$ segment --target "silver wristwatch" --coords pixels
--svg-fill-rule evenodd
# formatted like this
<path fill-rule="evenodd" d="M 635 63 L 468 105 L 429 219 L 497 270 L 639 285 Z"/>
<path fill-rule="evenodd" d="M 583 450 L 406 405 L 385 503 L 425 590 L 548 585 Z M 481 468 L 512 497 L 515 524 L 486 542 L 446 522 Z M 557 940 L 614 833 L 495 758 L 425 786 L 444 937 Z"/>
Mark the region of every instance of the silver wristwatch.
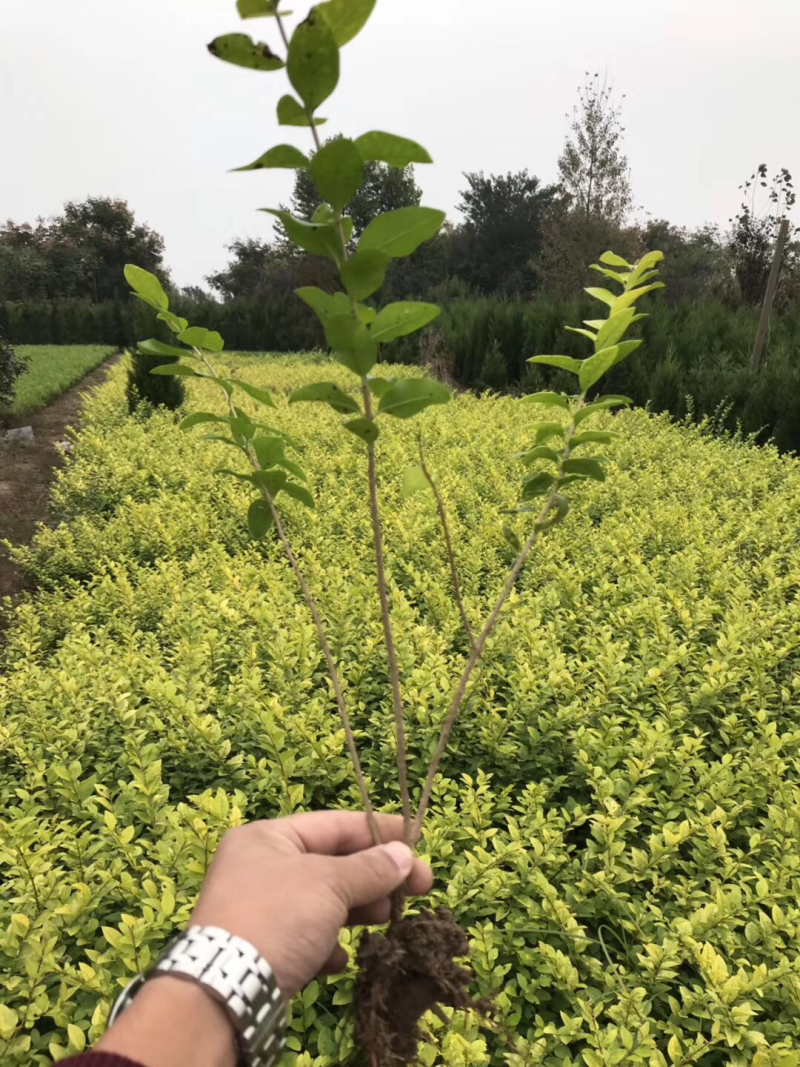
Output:
<path fill-rule="evenodd" d="M 285 1041 L 285 1013 L 281 995 L 270 966 L 250 943 L 219 928 L 192 926 L 176 937 L 147 974 L 137 976 L 123 991 L 115 1003 L 109 1021 L 109 1027 L 129 1005 L 143 984 L 159 976 L 169 974 L 194 981 L 226 1010 L 236 1034 L 240 1064 L 244 1067 L 273 1067 L 282 1052 Z"/>

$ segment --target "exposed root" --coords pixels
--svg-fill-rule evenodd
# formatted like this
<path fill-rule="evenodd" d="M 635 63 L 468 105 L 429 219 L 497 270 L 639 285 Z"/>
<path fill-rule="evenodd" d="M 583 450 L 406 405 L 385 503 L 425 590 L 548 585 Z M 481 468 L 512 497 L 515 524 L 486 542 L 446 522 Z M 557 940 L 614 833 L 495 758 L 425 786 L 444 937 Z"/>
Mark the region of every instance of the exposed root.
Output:
<path fill-rule="evenodd" d="M 466 991 L 472 976 L 469 971 L 455 963 L 456 958 L 468 955 L 467 937 L 446 909 L 429 911 L 393 924 L 386 936 L 364 933 L 357 957 L 359 971 L 354 990 L 355 1040 L 369 1067 L 405 1067 L 416 1062 L 418 1045 L 425 1037 L 418 1023 L 425 1012 L 431 1010 L 446 1022 L 442 1007 L 473 1009 L 485 1014 L 490 1012 L 490 1003 L 484 1000 L 474 1001 Z"/>

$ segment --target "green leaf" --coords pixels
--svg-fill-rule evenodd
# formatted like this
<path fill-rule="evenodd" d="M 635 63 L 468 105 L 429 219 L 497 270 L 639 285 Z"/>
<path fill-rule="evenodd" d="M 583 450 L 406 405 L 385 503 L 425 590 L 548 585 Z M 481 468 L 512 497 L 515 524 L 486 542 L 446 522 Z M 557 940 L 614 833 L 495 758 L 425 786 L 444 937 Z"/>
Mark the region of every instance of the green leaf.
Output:
<path fill-rule="evenodd" d="M 197 425 L 204 423 L 221 423 L 226 422 L 226 418 L 210 413 L 198 412 L 189 415 L 182 420 L 178 427 L 183 431 L 187 431 Z"/>
<path fill-rule="evenodd" d="M 579 380 L 582 391 L 585 392 L 595 384 L 615 363 L 619 354 L 619 346 L 615 345 L 599 351 L 594 355 L 583 361 L 580 369 Z"/>
<path fill-rule="evenodd" d="M 569 508 L 569 503 L 567 499 L 560 495 L 556 495 L 553 506 L 556 510 L 551 510 L 547 519 L 538 525 L 539 530 L 545 530 L 561 522 L 567 515 Z M 568 479 L 561 479 L 561 486 L 567 483 Z"/>
<path fill-rule="evenodd" d="M 540 471 L 529 476 L 523 480 L 522 500 L 528 500 L 538 496 L 546 495 L 550 490 L 555 480 L 554 476 L 548 472 Z"/>
<path fill-rule="evenodd" d="M 192 354 L 183 349 L 179 349 L 165 344 L 155 339 L 150 339 L 138 343 L 137 346 L 138 351 L 147 355 L 183 358 L 192 358 Z"/>
<path fill-rule="evenodd" d="M 535 439 L 534 444 L 538 445 L 542 444 L 556 436 L 564 437 L 564 428 L 562 424 L 554 422 L 543 422 L 538 424 L 533 428 L 535 431 Z"/>
<path fill-rule="evenodd" d="M 616 312 L 631 306 L 641 297 L 652 291 L 665 288 L 664 282 L 654 282 L 639 288 L 629 290 L 617 298 L 612 306 L 612 312 Z"/>
<path fill-rule="evenodd" d="M 574 474 L 600 481 L 606 481 L 606 475 L 601 462 L 596 458 L 570 458 L 564 462 L 563 469 L 566 474 Z"/>
<path fill-rule="evenodd" d="M 624 259 L 611 251 L 608 251 L 599 257 L 601 263 L 606 264 L 612 267 L 623 267 L 628 269 L 632 269 L 632 265 Z"/>
<path fill-rule="evenodd" d="M 598 398 L 591 404 L 584 407 L 577 412 L 574 417 L 575 426 L 577 426 L 593 413 L 619 406 L 628 405 L 632 405 L 633 401 L 629 398 L 616 395 L 606 395 Z"/>
<path fill-rule="evenodd" d="M 270 508 L 266 501 L 261 499 L 256 499 L 250 504 L 247 517 L 248 527 L 251 537 L 256 540 L 263 538 L 273 524 L 273 516 Z"/>
<path fill-rule="evenodd" d="M 379 377 L 372 377 L 368 376 L 367 381 L 372 394 L 380 398 L 395 383 L 396 379 L 386 379 Z"/>
<path fill-rule="evenodd" d="M 199 327 L 189 327 L 178 335 L 178 340 L 189 346 L 213 352 L 219 352 L 223 350 L 224 346 L 224 340 L 218 332 L 209 330 Z"/>
<path fill-rule="evenodd" d="M 429 153 L 420 145 L 412 140 L 379 131 L 372 131 L 358 137 L 355 142 L 364 161 L 381 161 L 395 167 L 404 167 L 416 163 L 422 164 L 433 163 Z"/>
<path fill-rule="evenodd" d="M 196 371 L 187 365 L 178 363 L 171 363 L 153 368 L 150 373 L 154 375 L 169 376 L 202 377 L 204 375 L 198 375 Z"/>
<path fill-rule="evenodd" d="M 526 362 L 553 366 L 568 371 L 577 375 L 580 371 L 582 361 L 565 356 L 559 355 L 544 355 L 531 357 Z"/>
<path fill-rule="evenodd" d="M 607 444 L 619 439 L 620 434 L 612 431 L 589 430 L 575 435 L 572 439 L 570 444 L 571 450 L 587 443 L 594 443 Z"/>
<path fill-rule="evenodd" d="M 591 296 L 603 302 L 612 307 L 618 298 L 616 295 L 607 289 L 590 287 L 585 288 L 585 292 Z"/>
<path fill-rule="evenodd" d="M 220 434 L 207 434 L 202 436 L 202 440 L 207 441 L 216 441 L 221 443 L 225 443 L 243 452 L 242 446 L 230 438 Z"/>
<path fill-rule="evenodd" d="M 173 333 L 179 334 L 187 328 L 189 321 L 168 311 L 160 311 L 156 318 L 165 322 Z"/>
<path fill-rule="evenodd" d="M 539 404 L 543 406 L 555 406 L 567 410 L 569 406 L 568 398 L 562 394 L 549 391 L 539 392 L 521 397 L 521 403 Z"/>
<path fill-rule="evenodd" d="M 289 213 L 281 209 L 259 209 L 273 215 L 281 221 L 287 238 L 299 247 L 305 250 L 340 262 L 342 258 L 342 251 L 339 236 L 335 226 L 331 224 L 318 223 L 296 218 Z"/>
<path fill-rule="evenodd" d="M 295 147 L 287 144 L 283 144 L 271 148 L 251 163 L 242 167 L 234 168 L 232 172 L 242 172 L 273 168 L 296 169 L 310 166 L 308 157 Z"/>
<path fill-rule="evenodd" d="M 397 379 L 380 399 L 379 412 L 401 418 L 412 417 L 431 405 L 446 403 L 451 400 L 450 391 L 441 383 L 431 379 L 413 378 Z"/>
<path fill-rule="evenodd" d="M 368 444 L 374 443 L 377 439 L 379 435 L 379 427 L 371 420 L 362 417 L 348 421 L 343 424 L 346 429 L 360 438 Z"/>
<path fill-rule="evenodd" d="M 287 479 L 286 473 L 282 470 L 272 469 L 270 470 L 260 470 L 254 471 L 250 477 L 255 485 L 260 486 L 268 492 L 272 498 L 275 498 L 285 486 Z"/>
<path fill-rule="evenodd" d="M 239 408 L 235 408 L 236 415 L 233 417 L 229 417 L 227 421 L 235 437 L 237 436 L 246 440 L 252 437 L 255 432 L 255 426 L 249 416 Z"/>
<path fill-rule="evenodd" d="M 375 5 L 376 0 L 330 0 L 320 4 L 314 9 L 322 14 L 329 26 L 337 45 L 342 47 L 356 36 L 366 23 Z"/>
<path fill-rule="evenodd" d="M 664 259 L 664 254 L 660 251 L 653 251 L 644 255 L 634 266 L 628 282 L 629 288 L 639 284 L 643 275 L 648 272 Z"/>
<path fill-rule="evenodd" d="M 431 485 L 421 466 L 416 465 L 407 469 L 403 476 L 401 490 L 403 498 L 407 498 L 420 491 L 427 490 L 431 490 Z"/>
<path fill-rule="evenodd" d="M 625 309 L 611 315 L 602 325 L 597 334 L 595 341 L 595 350 L 599 351 L 617 343 L 623 336 L 634 320 L 635 312 L 631 309 Z"/>
<path fill-rule="evenodd" d="M 323 321 L 326 338 L 338 361 L 359 376 L 367 375 L 377 361 L 378 350 L 376 341 L 371 337 L 367 325 L 348 314 L 334 316 Z"/>
<path fill-rule="evenodd" d="M 283 491 L 288 495 L 304 504 L 308 508 L 315 509 L 315 502 L 311 493 L 306 487 L 287 480 L 283 487 Z"/>
<path fill-rule="evenodd" d="M 294 293 L 313 310 L 322 321 L 335 315 L 350 314 L 350 302 L 346 294 L 339 292 L 332 294 L 327 293 L 318 287 L 312 286 L 297 288 Z"/>
<path fill-rule="evenodd" d="M 310 172 L 318 191 L 324 200 L 340 211 L 349 203 L 358 190 L 363 180 L 364 163 L 358 148 L 353 141 L 345 138 L 337 138 L 324 146 L 315 154 L 310 164 Z"/>
<path fill-rule="evenodd" d="M 405 301 L 390 304 L 381 309 L 370 329 L 371 336 L 377 343 L 387 343 L 401 336 L 405 336 L 422 328 L 439 316 L 441 310 L 437 305 L 426 303 Z"/>
<path fill-rule="evenodd" d="M 278 12 L 278 8 L 279 0 L 237 0 L 237 9 L 239 14 L 242 19 L 246 19 L 258 17 L 274 17 Z M 283 16 L 290 13 L 282 12 Z"/>
<path fill-rule="evenodd" d="M 343 391 L 338 385 L 328 382 L 320 382 L 311 384 L 300 388 L 292 393 L 289 398 L 289 403 L 306 402 L 323 402 L 328 404 L 337 412 L 343 414 L 360 411 L 359 405 L 353 397 Z"/>
<path fill-rule="evenodd" d="M 269 407 L 276 407 L 270 395 L 266 390 L 260 389 L 238 379 L 229 379 L 227 380 L 243 391 L 252 398 Z"/>
<path fill-rule="evenodd" d="M 284 447 L 282 439 L 278 437 L 258 436 L 252 442 L 252 446 L 261 469 L 268 469 L 279 464 L 284 457 Z"/>
<path fill-rule="evenodd" d="M 510 526 L 504 525 L 502 529 L 502 535 L 507 542 L 516 553 L 520 552 L 522 548 L 519 538 Z"/>
<path fill-rule="evenodd" d="M 284 67 L 284 62 L 272 52 L 268 45 L 262 42 L 255 43 L 249 35 L 238 33 L 232 33 L 215 38 L 208 46 L 208 51 L 213 55 L 225 61 L 241 67 L 262 71 L 274 71 Z"/>
<path fill-rule="evenodd" d="M 338 84 L 340 68 L 338 47 L 328 22 L 318 9 L 312 9 L 307 18 L 296 27 L 289 46 L 287 61 L 287 72 L 291 83 L 308 110 L 313 111 L 332 94 Z"/>
<path fill-rule="evenodd" d="M 627 275 L 623 275 L 607 267 L 604 267 L 598 264 L 591 264 L 589 268 L 616 282 L 622 286 L 625 286 L 627 279 Z"/>
<path fill-rule="evenodd" d="M 558 463 L 560 458 L 558 453 L 544 445 L 538 445 L 517 456 L 521 462 L 527 465 L 538 459 L 546 459 Z"/>
<path fill-rule="evenodd" d="M 252 474 L 247 474 L 236 471 L 229 468 L 218 468 L 214 471 L 217 474 L 235 478 L 239 481 L 246 482 L 251 485 L 254 484 Z"/>
<path fill-rule="evenodd" d="M 564 328 L 569 331 L 583 336 L 590 340 L 594 343 L 596 339 L 596 334 L 590 330 L 568 326 Z"/>
<path fill-rule="evenodd" d="M 306 475 L 302 468 L 296 463 L 284 457 L 276 464 L 288 471 L 301 481 L 306 481 L 307 479 Z"/>
<path fill-rule="evenodd" d="M 303 127 L 318 126 L 327 122 L 326 118 L 314 117 L 312 122 L 303 106 L 295 98 L 288 94 L 280 98 L 277 107 L 277 116 L 279 125 Z"/>
<path fill-rule="evenodd" d="M 401 258 L 412 254 L 421 244 L 430 239 L 439 231 L 445 219 L 445 212 L 425 207 L 407 207 L 383 213 L 372 220 L 362 234 L 358 247 L 359 251 L 376 250 L 381 251 L 391 258 Z"/>
<path fill-rule="evenodd" d="M 342 282 L 350 295 L 357 300 L 364 300 L 378 290 L 384 283 L 387 267 L 390 260 L 386 254 L 377 250 L 357 251 L 342 264 L 340 273 Z"/>
<path fill-rule="evenodd" d="M 152 307 L 159 311 L 167 311 L 169 304 L 168 298 L 158 278 L 153 274 L 135 265 L 127 264 L 124 269 L 124 276 L 138 298 Z"/>

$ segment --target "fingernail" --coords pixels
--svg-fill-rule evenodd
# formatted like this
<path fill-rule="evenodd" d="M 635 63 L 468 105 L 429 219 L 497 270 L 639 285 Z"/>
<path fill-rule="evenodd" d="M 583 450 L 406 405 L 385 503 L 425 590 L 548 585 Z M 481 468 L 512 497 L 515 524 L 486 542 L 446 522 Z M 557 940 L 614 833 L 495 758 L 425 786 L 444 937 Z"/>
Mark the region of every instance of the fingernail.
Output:
<path fill-rule="evenodd" d="M 382 846 L 385 852 L 392 858 L 398 869 L 404 876 L 409 873 L 413 865 L 414 856 L 412 851 L 405 843 L 398 841 L 392 841 Z"/>

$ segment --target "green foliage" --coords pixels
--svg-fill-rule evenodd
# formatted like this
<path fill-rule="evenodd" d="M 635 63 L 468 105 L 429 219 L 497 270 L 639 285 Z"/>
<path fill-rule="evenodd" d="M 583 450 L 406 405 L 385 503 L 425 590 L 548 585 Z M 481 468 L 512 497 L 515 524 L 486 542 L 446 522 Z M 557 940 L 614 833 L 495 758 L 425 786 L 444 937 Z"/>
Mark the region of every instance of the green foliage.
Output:
<path fill-rule="evenodd" d="M 631 397 L 638 406 L 650 403 L 654 410 L 668 412 L 678 419 L 690 416 L 699 421 L 724 408 L 724 417 L 715 423 L 721 431 L 755 434 L 760 443 L 772 438 L 781 450 L 800 452 L 800 362 L 796 357 L 800 339 L 800 320 L 796 308 L 773 316 L 768 359 L 757 376 L 749 372 L 749 358 L 757 325 L 757 314 L 747 308 L 734 309 L 714 301 L 687 302 L 673 308 L 657 293 L 648 306 L 649 316 L 630 331 L 642 337 L 647 357 L 628 360 L 612 367 L 607 380 L 609 388 Z M 585 342 L 563 325 L 591 318 L 596 312 L 594 302 L 542 296 L 528 302 L 481 298 L 444 300 L 436 326 L 452 362 L 453 377 L 463 387 L 483 389 L 489 360 L 502 381 L 501 363 L 509 389 L 530 392 L 569 388 L 570 376 L 526 363 L 530 356 L 542 352 L 560 352 L 575 358 L 585 354 Z M 396 341 L 393 357 L 406 363 L 419 360 L 418 346 L 414 337 Z"/>
<path fill-rule="evenodd" d="M 163 407 L 169 410 L 176 410 L 181 407 L 185 399 L 185 389 L 179 377 L 172 373 L 168 375 L 154 375 L 153 371 L 161 367 L 174 372 L 178 365 L 175 356 L 153 355 L 136 350 L 132 353 L 128 377 L 127 396 L 128 410 L 132 413 L 136 412 L 140 405 L 150 408 Z"/>
<path fill-rule="evenodd" d="M 17 396 L 18 380 L 26 371 L 28 361 L 23 353 L 17 352 L 0 330 L 0 421 L 13 406 L 21 408 L 20 400 Z M 15 405 L 15 396 L 17 400 Z"/>
<path fill-rule="evenodd" d="M 13 400 L 10 406 L 10 413 L 21 415 L 44 407 L 70 387 L 76 384 L 112 354 L 113 348 L 99 346 L 19 346 L 16 350 L 16 357 L 21 365 L 21 373 L 16 379 Z"/>
<path fill-rule="evenodd" d="M 94 303 L 122 299 L 125 289 L 122 271 L 125 263 L 132 261 L 166 279 L 168 275 L 163 261 L 164 239 L 146 225 L 138 222 L 126 201 L 104 197 L 89 197 L 84 202 L 67 202 L 62 213 L 47 219 L 39 218 L 34 225 L 9 221 L 0 226 L 0 293 L 4 300 L 19 302 L 83 299 Z M 59 343 L 59 338 L 21 337 L 21 343 Z M 83 343 L 96 339 L 90 338 L 65 338 L 64 342 Z M 99 339 L 104 343 L 115 340 L 107 336 Z"/>
<path fill-rule="evenodd" d="M 790 1065 L 800 1052 L 797 1011 L 796 764 L 800 757 L 798 646 L 799 461 L 715 439 L 641 411 L 599 412 L 581 426 L 622 432 L 607 446 L 609 483 L 585 482 L 566 523 L 550 532 L 500 624 L 451 744 L 421 842 L 436 875 L 434 902 L 450 907 L 469 933 L 477 992 L 497 998 L 501 1025 L 493 1032 L 468 1016 L 425 1024 L 442 1042 L 420 1049 L 427 1067 L 559 1067 L 670 1064 L 677 1049 L 699 1067 Z M 253 544 L 242 521 L 251 487 L 215 472 L 230 461 L 231 447 L 213 441 L 200 449 L 168 413 L 156 413 L 147 425 L 125 418 L 123 366 L 88 404 L 82 432 L 53 496 L 56 525 L 20 554 L 40 591 L 11 610 L 0 664 L 0 864 L 0 1059 L 10 1067 L 41 1064 L 98 1039 L 120 985 L 154 958 L 188 916 L 217 842 L 228 825 L 296 810 L 360 804 L 311 624 L 288 566 L 271 537 Z M 286 522 L 331 627 L 376 803 L 397 810 L 380 615 L 373 601 L 368 505 L 354 476 L 364 445 L 348 435 L 331 442 L 331 412 L 282 400 L 322 376 L 353 396 L 354 376 L 334 363 L 222 356 L 221 372 L 270 391 L 276 428 L 301 437 L 316 510 L 283 496 Z M 417 789 L 465 644 L 429 492 L 400 501 L 402 475 L 417 458 L 405 426 L 386 418 L 381 431 L 388 554 L 404 563 L 389 574 L 402 680 L 414 717 L 409 766 Z M 514 455 L 535 418 L 562 418 L 557 408 L 464 394 L 424 414 L 427 458 L 447 500 L 469 616 L 483 617 L 508 565 L 504 510 L 516 507 Z M 292 1005 L 288 1067 L 341 1063 L 351 1051 L 342 1014 L 351 996 L 351 975 L 318 981 Z M 189 381 L 190 410 L 227 418 L 224 396 L 212 381 Z M 267 410 L 245 396 L 241 408 L 255 421 Z"/>
<path fill-rule="evenodd" d="M 208 45 L 208 49 L 211 54 L 229 63 L 258 71 L 272 71 L 280 69 L 284 66 L 283 61 L 272 52 L 268 45 L 261 42 L 256 43 L 247 34 L 235 33 L 221 36 L 215 39 Z"/>

